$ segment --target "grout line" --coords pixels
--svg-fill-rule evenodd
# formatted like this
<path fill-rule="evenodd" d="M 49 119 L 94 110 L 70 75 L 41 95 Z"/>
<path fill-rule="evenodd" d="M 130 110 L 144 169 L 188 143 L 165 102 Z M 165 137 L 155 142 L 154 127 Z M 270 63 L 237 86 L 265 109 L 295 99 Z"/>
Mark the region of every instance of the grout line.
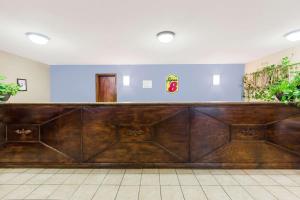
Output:
<path fill-rule="evenodd" d="M 219 185 L 221 188 L 229 198 L 229 199 L 233 200 L 232 199 L 228 193 L 226 191 L 223 186 L 218 180 L 218 179 L 215 178 L 215 175 L 211 174 L 212 176 Z M 231 185 L 227 185 L 225 186 L 229 186 Z M 232 185 L 235 186 L 237 185 Z"/>
<path fill-rule="evenodd" d="M 140 181 L 138 195 L 138 200 L 140 199 L 140 191 L 141 187 L 142 175 L 143 170 L 142 168 L 140 175 Z"/>
<path fill-rule="evenodd" d="M 184 200 L 185 200 L 185 198 L 182 188 L 181 183 L 179 179 L 177 170 L 175 169 L 176 176 L 178 181 L 181 192 L 182 195 Z"/>
<path fill-rule="evenodd" d="M 195 173 L 193 169 L 192 172 L 196 179 L 199 184 L 200 188 L 205 196 L 207 200 L 208 200 L 208 197 L 203 188 Z"/>
<path fill-rule="evenodd" d="M 160 195 L 160 199 L 162 200 L 162 194 L 161 183 L 161 179 L 160 181 L 161 177 L 160 179 L 160 172 L 158 168 L 159 183 Z"/>
<path fill-rule="evenodd" d="M 233 200 L 232 199 L 228 193 L 226 191 L 222 185 L 220 185 L 221 188 L 229 198 L 229 199 Z"/>
<path fill-rule="evenodd" d="M 103 178 L 97 189 L 91 199 L 93 199 L 99 190 L 101 186 L 102 186 L 105 179 L 109 173 L 110 170 L 109 169 Z M 94 174 L 91 172 L 94 170 L 92 169 L 90 174 Z M 96 176 L 97 174 L 98 173 L 95 174 Z M 74 195 L 73 193 L 72 197 Z"/>
<path fill-rule="evenodd" d="M 114 200 L 116 200 L 119 193 L 120 188 L 124 178 L 126 171 L 125 169 L 125 172 L 124 172 L 121 180 L 119 186 L 115 197 Z"/>

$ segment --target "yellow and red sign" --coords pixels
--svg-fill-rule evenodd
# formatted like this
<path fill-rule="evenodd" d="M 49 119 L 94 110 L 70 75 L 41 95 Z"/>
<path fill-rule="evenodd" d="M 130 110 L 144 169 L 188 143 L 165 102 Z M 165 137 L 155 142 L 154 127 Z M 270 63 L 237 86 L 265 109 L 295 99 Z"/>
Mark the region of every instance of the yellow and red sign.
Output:
<path fill-rule="evenodd" d="M 179 80 L 178 76 L 173 74 L 171 74 L 167 76 L 166 83 L 166 91 L 170 93 L 173 93 L 178 92 Z"/>

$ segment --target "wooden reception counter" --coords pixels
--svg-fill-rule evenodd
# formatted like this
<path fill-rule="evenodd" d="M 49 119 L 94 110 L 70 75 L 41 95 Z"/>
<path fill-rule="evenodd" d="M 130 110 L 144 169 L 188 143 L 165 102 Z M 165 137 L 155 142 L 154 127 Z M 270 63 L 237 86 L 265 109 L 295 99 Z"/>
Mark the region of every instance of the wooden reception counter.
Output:
<path fill-rule="evenodd" d="M 0 166 L 45 167 L 178 167 L 219 168 L 300 168 L 300 108 L 280 104 L 258 103 L 150 103 L 146 104 L 124 103 L 109 103 L 107 104 L 0 104 Z"/>

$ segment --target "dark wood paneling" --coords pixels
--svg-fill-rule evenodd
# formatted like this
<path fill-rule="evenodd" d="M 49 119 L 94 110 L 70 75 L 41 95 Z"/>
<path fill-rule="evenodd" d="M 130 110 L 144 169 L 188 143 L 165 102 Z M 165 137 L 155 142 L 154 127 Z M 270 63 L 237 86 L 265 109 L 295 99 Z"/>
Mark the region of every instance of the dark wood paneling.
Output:
<path fill-rule="evenodd" d="M 279 104 L 255 103 L 202 103 L 180 104 L 176 103 L 146 104 L 116 104 L 108 103 L 106 104 L 0 104 L 0 143 L 4 142 L 0 148 L 0 158 L 1 166 L 26 166 L 99 167 L 203 167 L 226 168 L 263 168 L 267 167 L 276 168 L 300 168 L 300 108 Z M 14 134 L 16 129 L 34 129 L 31 138 L 20 138 Z M 9 142 L 6 141 L 6 128 L 8 132 Z M 40 141 L 38 137 L 38 127 L 40 127 Z"/>
<path fill-rule="evenodd" d="M 23 104 L 25 105 L 19 104 L 8 104 L 0 107 L 0 121 L 4 121 L 3 122 L 9 124 L 40 124 L 45 122 L 53 118 L 62 114 L 70 111 L 74 109 L 74 106 L 64 105 L 54 105 L 56 104 L 51 105 L 35 104 L 37 105 Z"/>
<path fill-rule="evenodd" d="M 205 155 L 228 143 L 230 137 L 229 126 L 209 116 L 205 115 L 201 113 L 196 109 L 191 111 L 191 143 L 190 141 L 191 147 L 191 162 L 197 162 Z"/>
<path fill-rule="evenodd" d="M 296 114 L 300 114 L 299 108 L 293 106 L 289 106 L 281 104 L 277 105 L 269 104 L 251 104 L 249 105 L 242 105 L 244 106 L 236 105 L 226 105 L 210 106 L 196 107 L 197 110 L 202 112 L 228 124 L 263 124 L 270 123 L 284 119 Z"/>
<path fill-rule="evenodd" d="M 117 134 L 117 125 L 114 121 L 115 117 L 114 108 L 109 107 L 105 108 L 97 107 L 99 108 L 93 108 L 85 107 L 83 111 L 83 130 L 82 128 L 83 134 L 82 138 L 83 146 L 83 158 L 85 161 L 100 153 L 106 149 L 112 146 L 112 144 L 116 143 L 118 139 Z"/>
<path fill-rule="evenodd" d="M 270 127 L 273 131 L 271 133 L 267 135 L 267 140 L 274 143 L 287 148 L 298 153 L 300 156 L 300 115 L 299 115 L 283 120 L 274 124 Z"/>
<path fill-rule="evenodd" d="M 5 147 L 0 148 L 0 163 L 20 163 L 18 164 L 22 166 L 22 164 L 27 163 L 41 163 L 39 164 L 48 163 L 54 163 L 67 164 L 72 163 L 71 159 L 58 152 L 39 143 L 32 143 L 26 142 L 18 143 L 14 142 L 16 143 L 7 143 L 3 146 Z"/>
<path fill-rule="evenodd" d="M 118 129 L 119 134 L 120 138 L 120 142 L 140 142 L 151 141 L 152 139 L 153 130 L 151 127 L 147 126 L 120 126 Z"/>
<path fill-rule="evenodd" d="M 76 160 L 79 161 L 81 160 L 81 110 L 76 110 L 66 114 L 58 118 L 48 122 L 45 124 L 41 125 L 40 129 L 40 133 L 41 141 L 46 144 L 54 148 L 58 151 L 66 155 L 67 155 Z"/>
<path fill-rule="evenodd" d="M 231 127 L 231 139 L 234 140 L 264 140 L 266 134 L 267 136 L 270 131 L 268 130 L 268 126 L 262 125 L 234 125 L 232 126 Z"/>
<path fill-rule="evenodd" d="M 93 158 L 88 161 L 91 163 L 165 163 L 169 163 L 178 162 L 178 158 L 173 155 L 159 146 L 151 142 L 141 142 L 137 143 L 118 143 L 109 147 L 99 154 Z"/>
<path fill-rule="evenodd" d="M 39 139 L 39 127 L 38 125 L 26 124 L 8 124 L 7 127 L 7 139 L 9 142 L 14 141 L 20 142 L 23 141 L 36 141 L 36 143 Z"/>
<path fill-rule="evenodd" d="M 172 115 L 164 120 L 154 125 L 154 141 L 162 146 L 171 153 L 178 158 L 179 161 L 184 162 L 188 162 L 189 156 L 189 113 L 187 107 L 186 109 L 180 112 L 178 112 L 174 115 Z"/>
<path fill-rule="evenodd" d="M 0 122 L 0 145 L 1 145 L 6 142 L 6 125 L 4 123 Z"/>
<path fill-rule="evenodd" d="M 173 115 L 184 110 L 187 107 L 179 106 L 146 106 L 119 106 L 121 107 L 117 107 L 110 113 L 113 113 L 113 117 L 111 121 L 112 122 L 116 124 L 125 126 L 126 125 L 152 125 L 157 123 L 163 120 L 168 118 Z"/>
<path fill-rule="evenodd" d="M 292 166 L 294 165 L 291 163 L 300 163 L 300 157 L 290 152 L 266 142 L 262 141 L 234 141 L 229 144 L 206 156 L 200 162 L 217 163 L 233 163 L 237 165 L 244 163 L 251 163 L 256 164 L 256 167 L 259 168 L 265 163 L 276 163 L 278 166 L 281 163 L 288 163 Z"/>

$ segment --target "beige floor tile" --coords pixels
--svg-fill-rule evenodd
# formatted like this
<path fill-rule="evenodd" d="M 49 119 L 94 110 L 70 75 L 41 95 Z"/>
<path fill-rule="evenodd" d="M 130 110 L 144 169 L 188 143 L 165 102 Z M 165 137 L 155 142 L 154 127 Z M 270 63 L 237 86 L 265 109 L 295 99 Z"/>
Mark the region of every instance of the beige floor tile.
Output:
<path fill-rule="evenodd" d="M 282 186 L 266 186 L 264 187 L 278 199 L 281 200 L 300 200 L 300 198 L 299 198 L 293 193 L 289 191 Z"/>
<path fill-rule="evenodd" d="M 47 168 L 43 170 L 42 169 L 41 173 L 49 173 L 53 174 L 57 173 L 60 169 L 56 168 Z"/>
<path fill-rule="evenodd" d="M 70 198 L 79 187 L 79 185 L 59 185 L 57 189 L 49 196 L 49 200 L 50 199 L 65 200 Z"/>
<path fill-rule="evenodd" d="M 22 173 L 27 171 L 29 169 L 25 168 L 5 168 L 5 170 L 4 168 L 2 172 L 7 173 Z"/>
<path fill-rule="evenodd" d="M 177 174 L 160 174 L 160 184 L 163 185 L 179 185 Z"/>
<path fill-rule="evenodd" d="M 41 168 L 28 168 L 30 169 L 26 170 L 26 173 L 32 173 L 32 174 L 36 173 L 40 173 L 45 169 Z"/>
<path fill-rule="evenodd" d="M 293 181 L 285 175 L 269 175 L 269 177 L 270 177 L 274 180 L 281 185 L 286 186 L 300 186 L 295 182 Z"/>
<path fill-rule="evenodd" d="M 142 172 L 144 174 L 158 174 L 159 173 L 159 169 L 153 168 L 149 168 L 151 169 L 143 169 Z"/>
<path fill-rule="evenodd" d="M 222 188 L 221 186 L 202 186 L 203 190 L 206 195 L 206 197 L 210 200 L 230 200 L 229 196 L 226 193 Z"/>
<path fill-rule="evenodd" d="M 299 174 L 300 176 L 300 170 L 291 170 L 290 170 L 281 169 L 277 171 L 280 171 L 281 174 L 286 175 L 292 175 Z"/>
<path fill-rule="evenodd" d="M 196 175 L 196 177 L 198 180 L 201 186 L 202 184 L 203 186 L 206 185 L 206 186 L 213 185 L 219 185 L 219 184 L 216 180 L 213 175 Z"/>
<path fill-rule="evenodd" d="M 38 188 L 39 185 L 20 185 L 20 186 L 6 195 L 3 199 L 23 199 L 31 193 L 37 188 Z"/>
<path fill-rule="evenodd" d="M 251 175 L 251 179 L 252 178 L 261 185 L 278 185 L 280 184 L 276 182 L 268 176 L 266 175 Z"/>
<path fill-rule="evenodd" d="M 286 187 L 289 191 L 293 193 L 299 198 L 300 198 L 300 187 L 293 187 L 287 186 L 289 187 Z"/>
<path fill-rule="evenodd" d="M 222 170 L 212 169 L 214 170 L 210 170 L 210 173 L 213 175 L 228 175 L 228 174 L 227 170 Z"/>
<path fill-rule="evenodd" d="M 192 186 L 193 185 L 199 185 L 199 183 L 197 179 L 194 174 L 178 174 L 178 177 L 180 185 Z"/>
<path fill-rule="evenodd" d="M 83 183 L 84 184 L 101 184 L 103 181 L 106 175 L 107 174 L 92 174 L 94 173 L 88 175 L 88 176 Z"/>
<path fill-rule="evenodd" d="M 58 189 L 58 185 L 41 185 L 37 188 L 31 193 L 27 196 L 26 197 L 25 199 L 47 199 L 49 195 L 50 196 L 56 189 L 57 187 Z M 34 185 L 30 185 L 28 186 L 32 186 Z"/>
<path fill-rule="evenodd" d="M 191 169 L 176 169 L 177 174 L 193 174 L 193 170 Z"/>
<path fill-rule="evenodd" d="M 246 169 L 248 170 L 244 170 L 247 174 L 252 175 L 265 175 L 264 171 L 259 169 Z"/>
<path fill-rule="evenodd" d="M 275 200 L 276 198 L 268 191 L 262 186 L 243 186 L 244 189 L 256 200 Z"/>
<path fill-rule="evenodd" d="M 20 173 L 20 174 L 14 177 L 5 183 L 8 184 L 23 184 L 36 175 L 36 174 Z"/>
<path fill-rule="evenodd" d="M 125 173 L 128 174 L 141 174 L 142 173 L 142 169 L 126 169 Z"/>
<path fill-rule="evenodd" d="M 206 169 L 193 169 L 193 173 L 196 175 L 211 175 L 210 172 L 210 170 Z"/>
<path fill-rule="evenodd" d="M 71 169 L 73 168 L 69 169 L 61 169 L 56 173 L 59 174 L 73 174 L 74 173 L 76 169 Z"/>
<path fill-rule="evenodd" d="M 74 173 L 79 174 L 87 174 L 91 173 L 93 169 L 76 169 L 74 172 Z"/>
<path fill-rule="evenodd" d="M 282 174 L 280 170 L 272 169 L 263 169 L 261 170 L 264 174 L 269 175 L 282 175 Z"/>
<path fill-rule="evenodd" d="M 139 187 L 140 186 L 120 186 L 119 190 L 117 194 L 116 200 L 136 200 L 138 199 Z"/>
<path fill-rule="evenodd" d="M 72 196 L 71 199 L 74 200 L 88 200 L 92 199 L 96 192 L 99 186 L 97 185 L 81 185 L 75 192 Z"/>
<path fill-rule="evenodd" d="M 159 173 L 162 174 L 176 174 L 176 170 L 174 169 L 159 169 Z"/>
<path fill-rule="evenodd" d="M 225 191 L 229 196 L 231 200 L 253 200 L 253 199 L 246 190 L 245 190 L 240 186 L 223 186 L 223 188 Z"/>
<path fill-rule="evenodd" d="M 72 175 L 68 177 L 64 182 L 64 184 L 82 184 L 85 180 L 87 178 L 88 174 L 81 174 L 73 173 L 75 174 L 70 174 Z"/>
<path fill-rule="evenodd" d="M 19 175 L 19 173 L 2 173 L 0 176 L 0 184 L 6 184 L 9 180 L 14 178 L 15 177 Z"/>
<path fill-rule="evenodd" d="M 120 186 L 112 185 L 101 185 L 98 189 L 93 198 L 93 200 L 114 200 L 117 194 L 119 187 Z"/>
<path fill-rule="evenodd" d="M 66 179 L 72 175 L 70 174 L 55 174 L 52 176 L 43 183 L 44 184 L 63 184 Z"/>
<path fill-rule="evenodd" d="M 286 175 L 286 176 L 295 182 L 299 185 L 300 185 L 300 175 Z"/>
<path fill-rule="evenodd" d="M 37 175 L 33 177 L 26 182 L 26 184 L 42 184 L 52 176 L 55 174 L 37 174 Z"/>
<path fill-rule="evenodd" d="M 141 181 L 141 174 L 128 174 L 126 173 L 123 178 L 122 183 L 121 181 L 121 185 L 132 185 L 132 186 L 136 185 L 140 185 Z"/>
<path fill-rule="evenodd" d="M 109 173 L 109 170 L 111 169 L 93 169 L 91 172 L 91 173 L 96 174 L 105 174 Z"/>
<path fill-rule="evenodd" d="M 141 185 L 146 185 L 151 186 L 160 185 L 159 178 L 159 174 L 142 174 L 141 183 Z"/>
<path fill-rule="evenodd" d="M 125 173 L 125 169 L 110 169 L 109 173 L 112 174 L 124 174 Z"/>
<path fill-rule="evenodd" d="M 205 200 L 207 199 L 201 187 L 202 186 L 181 186 L 184 197 L 185 200 Z"/>
<path fill-rule="evenodd" d="M 18 185 L 0 185 L 0 199 L 17 188 L 18 187 L 20 186 Z"/>
<path fill-rule="evenodd" d="M 184 200 L 183 194 L 181 190 L 180 186 L 161 186 L 161 192 L 162 200 Z"/>
<path fill-rule="evenodd" d="M 232 169 L 230 170 L 225 170 L 229 173 L 227 174 L 236 175 L 247 175 L 247 173 L 243 170 L 236 169 Z"/>
<path fill-rule="evenodd" d="M 239 183 L 233 179 L 231 175 L 214 175 L 215 178 L 220 185 L 230 185 L 234 186 L 235 185 L 239 185 Z"/>
<path fill-rule="evenodd" d="M 161 200 L 160 187 L 161 186 L 141 186 L 140 189 L 139 196 L 139 200 Z"/>
<path fill-rule="evenodd" d="M 125 175 L 123 174 L 107 174 L 105 178 L 104 179 L 102 184 L 105 185 L 120 185 L 123 177 Z"/>
<path fill-rule="evenodd" d="M 255 180 L 248 175 L 232 175 L 233 178 L 241 185 L 250 185 L 248 186 L 255 185 L 259 185 Z"/>

